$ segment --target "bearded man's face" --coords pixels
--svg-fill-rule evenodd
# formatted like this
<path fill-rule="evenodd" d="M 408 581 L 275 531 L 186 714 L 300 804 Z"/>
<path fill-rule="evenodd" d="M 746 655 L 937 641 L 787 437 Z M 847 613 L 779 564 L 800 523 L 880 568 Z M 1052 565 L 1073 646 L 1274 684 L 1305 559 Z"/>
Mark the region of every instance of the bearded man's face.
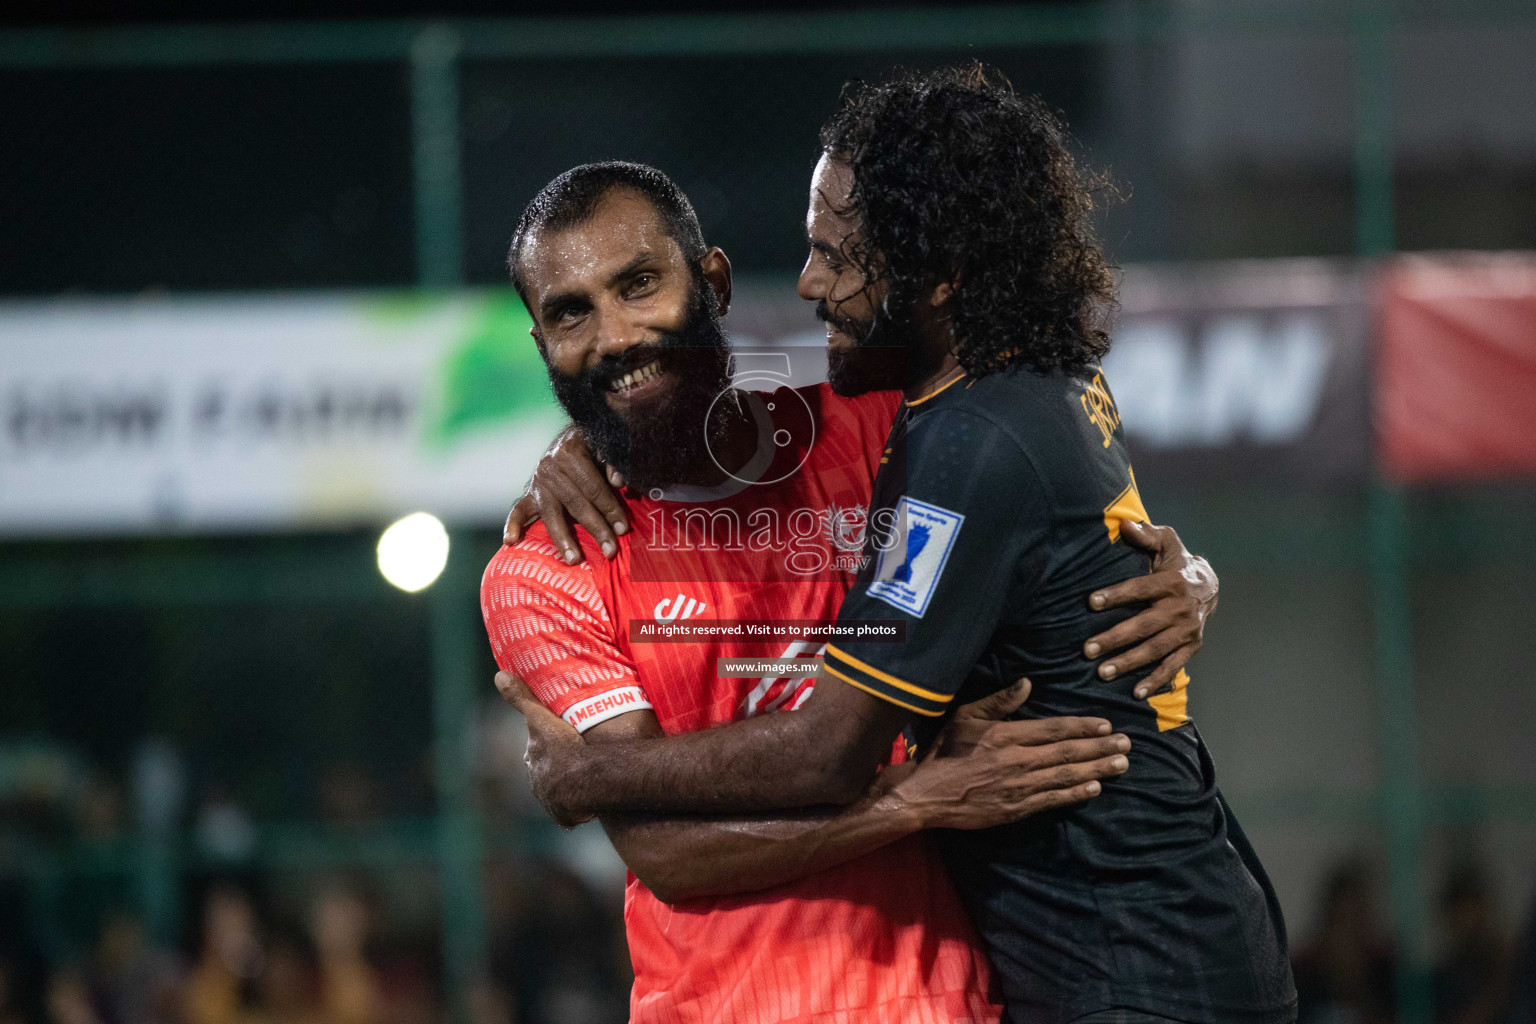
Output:
<path fill-rule="evenodd" d="M 585 434 L 593 455 L 622 472 L 633 487 L 648 489 L 687 481 L 711 464 L 710 444 L 718 442 L 724 419 L 710 413 L 717 397 L 731 387 L 731 352 L 715 307 L 714 295 L 702 281 L 694 283 L 695 300 L 678 330 L 657 330 L 654 339 L 635 344 L 621 352 L 604 355 L 575 374 L 560 372 L 551 361 L 547 368 L 556 399 Z M 626 399 L 617 407 L 609 402 L 612 395 Z M 636 395 L 645 387 L 652 393 Z"/>
<path fill-rule="evenodd" d="M 518 255 L 523 294 L 535 319 L 535 335 L 545 359 L 555 396 L 585 434 L 594 454 L 625 474 L 631 485 L 645 490 L 688 481 L 712 467 L 710 448 L 723 428 L 724 416 L 709 414 L 716 398 L 730 387 L 730 350 L 718 317 L 722 296 L 729 292 L 729 266 L 717 249 L 707 253 L 703 264 L 688 261 L 651 203 L 639 194 L 619 187 L 603 198 L 584 221 L 566 228 L 533 232 Z M 723 264 L 723 291 L 705 274 L 705 265 L 719 274 Z"/>
<path fill-rule="evenodd" d="M 835 394 L 850 397 L 877 390 L 900 390 L 908 381 L 911 334 L 910 322 L 888 317 L 877 309 L 871 311 L 866 319 L 838 315 L 822 300 L 817 303 L 814 315 L 828 326 L 828 380 Z"/>
<path fill-rule="evenodd" d="M 909 317 L 893 317 L 884 308 L 885 286 L 869 280 L 852 255 L 862 238 L 850 205 L 854 174 L 846 161 L 823 154 L 813 174 L 805 227 L 811 251 L 798 281 L 799 296 L 816 303 L 816 316 L 827 325 L 828 380 L 837 395 L 852 396 L 873 390 L 900 389 L 906 385 L 913 328 Z"/>

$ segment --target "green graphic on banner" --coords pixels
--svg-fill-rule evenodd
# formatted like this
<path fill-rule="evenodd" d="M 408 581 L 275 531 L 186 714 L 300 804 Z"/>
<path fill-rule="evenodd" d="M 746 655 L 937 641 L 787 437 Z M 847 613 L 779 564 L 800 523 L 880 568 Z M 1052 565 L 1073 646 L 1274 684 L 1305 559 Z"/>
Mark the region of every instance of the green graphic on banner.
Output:
<path fill-rule="evenodd" d="M 429 432 L 429 439 L 440 444 L 448 443 L 477 426 L 532 414 L 553 414 L 557 408 L 549 388 L 545 366 L 530 335 L 531 320 L 515 292 L 486 298 L 471 330 L 441 366 L 441 409 Z"/>

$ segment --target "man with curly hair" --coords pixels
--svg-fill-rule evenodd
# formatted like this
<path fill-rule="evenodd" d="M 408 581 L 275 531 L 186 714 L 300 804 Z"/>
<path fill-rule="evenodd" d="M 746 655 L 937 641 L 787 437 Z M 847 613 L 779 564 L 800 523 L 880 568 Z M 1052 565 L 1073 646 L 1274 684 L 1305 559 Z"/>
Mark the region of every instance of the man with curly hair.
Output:
<path fill-rule="evenodd" d="M 1113 281 L 1088 224 L 1093 186 L 1076 171 L 1061 125 L 1038 100 L 1018 94 L 997 74 L 975 65 L 851 86 L 823 132 L 807 221 L 811 253 L 798 287 L 828 326 L 830 380 L 841 395 L 899 384 L 905 396 L 876 481 L 860 578 L 840 609 L 839 622 L 901 619 L 905 643 L 829 643 L 817 688 L 795 714 L 767 715 L 683 736 L 615 742 L 593 749 L 534 715 L 530 760 L 540 797 L 566 819 L 631 811 L 725 813 L 850 803 L 864 794 L 896 736 L 930 747 L 953 708 L 1030 676 L 1035 696 L 1018 716 L 1097 715 L 1112 721 L 1134 744 L 1133 766 L 1093 801 L 984 831 L 937 834 L 950 873 L 988 947 L 1010 1020 L 1032 1024 L 1180 1022 L 1268 1024 L 1295 1020 L 1295 1001 L 1278 904 L 1261 866 L 1215 785 L 1211 758 L 1187 711 L 1188 677 L 1177 662 L 1118 675 L 1097 670 L 1095 633 L 1107 647 L 1131 611 L 1082 602 L 1081 594 L 1145 574 L 1147 558 L 1124 543 L 1127 524 L 1146 521 L 1115 404 L 1098 362 L 1110 345 L 1098 318 L 1113 296 Z"/>

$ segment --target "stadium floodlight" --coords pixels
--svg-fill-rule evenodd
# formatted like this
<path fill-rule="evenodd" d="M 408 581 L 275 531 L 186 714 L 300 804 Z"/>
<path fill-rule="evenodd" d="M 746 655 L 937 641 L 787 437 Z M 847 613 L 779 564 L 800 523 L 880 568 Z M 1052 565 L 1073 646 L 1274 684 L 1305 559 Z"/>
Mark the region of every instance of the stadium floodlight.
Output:
<path fill-rule="evenodd" d="M 415 512 L 393 523 L 381 534 L 377 547 L 377 559 L 380 572 L 389 583 L 404 591 L 413 593 L 424 589 L 436 581 L 446 565 L 449 549 L 448 533 L 440 520 L 426 512 Z"/>

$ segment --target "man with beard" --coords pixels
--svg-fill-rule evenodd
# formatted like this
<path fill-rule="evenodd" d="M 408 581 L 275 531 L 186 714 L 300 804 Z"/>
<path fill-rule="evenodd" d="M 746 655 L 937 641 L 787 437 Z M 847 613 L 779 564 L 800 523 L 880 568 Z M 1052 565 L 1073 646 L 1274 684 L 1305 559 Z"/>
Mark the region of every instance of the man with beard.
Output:
<path fill-rule="evenodd" d="M 491 560 L 482 585 L 482 608 L 499 665 L 522 676 L 545 704 L 597 748 L 629 740 L 681 734 L 803 705 L 813 691 L 815 643 L 784 624 L 830 622 L 851 578 L 836 562 L 825 518 L 866 504 L 899 396 L 885 393 L 840 400 L 825 386 L 747 394 L 730 388 L 729 355 L 718 321 L 730 298 L 730 266 L 719 249 L 706 249 L 688 201 L 661 173 L 616 163 L 579 167 L 552 181 L 525 210 L 511 249 L 513 279 L 534 317 L 534 334 L 558 396 L 604 458 L 621 464 L 632 484 L 628 505 L 635 525 L 604 559 L 592 539 L 583 565 L 566 565 L 539 526 Z M 634 874 L 626 890 L 626 923 L 636 978 L 630 1010 L 635 1021 L 995 1021 L 987 965 L 950 886 L 916 833 L 925 827 L 983 828 L 1098 795 L 1101 780 L 1126 770 L 1128 742 L 1095 717 L 1004 723 L 1028 692 L 1024 684 L 962 709 L 946 732 L 944 752 L 911 765 L 899 737 L 887 740 L 883 770 L 849 806 L 744 816 L 604 814 L 603 825 Z M 646 623 L 685 623 L 765 624 L 768 636 L 720 631 L 685 643 L 645 642 Z M 716 671 L 721 658 L 759 660 L 781 659 L 763 669 Z"/>
<path fill-rule="evenodd" d="M 885 346 L 905 354 L 904 403 L 881 461 L 858 584 L 841 607 L 839 626 L 893 616 L 905 632 L 899 644 L 834 637 L 816 688 L 796 714 L 763 716 L 684 736 L 589 747 L 507 680 L 499 683 L 529 716 L 534 789 L 558 814 L 761 811 L 858 800 L 894 738 L 907 730 L 919 750 L 946 747 L 938 729 L 959 701 L 996 695 L 1026 672 L 1036 681 L 1030 713 L 1102 715 L 1133 735 L 1137 764 L 1093 801 L 983 831 L 939 835 L 940 848 L 989 950 L 1011 1021 L 1033 1024 L 1161 1022 L 1279 1024 L 1296 1017 L 1279 906 L 1261 866 L 1216 787 L 1210 757 L 1187 712 L 1187 676 L 1179 669 L 1159 693 L 1138 672 L 1106 685 L 1082 640 L 1127 615 L 1084 603 L 1083 593 L 1145 574 L 1145 558 L 1121 542 L 1127 523 L 1146 519 L 1112 397 L 1097 362 L 1109 347 L 1096 315 L 1113 297 L 1113 280 L 1089 229 L 1091 188 L 1075 170 L 1060 124 L 1037 99 L 1017 95 L 1002 77 L 974 65 L 851 87 L 824 130 L 806 226 L 812 251 L 799 285 L 829 324 L 829 364 L 839 388 L 859 391 L 865 358 Z"/>

